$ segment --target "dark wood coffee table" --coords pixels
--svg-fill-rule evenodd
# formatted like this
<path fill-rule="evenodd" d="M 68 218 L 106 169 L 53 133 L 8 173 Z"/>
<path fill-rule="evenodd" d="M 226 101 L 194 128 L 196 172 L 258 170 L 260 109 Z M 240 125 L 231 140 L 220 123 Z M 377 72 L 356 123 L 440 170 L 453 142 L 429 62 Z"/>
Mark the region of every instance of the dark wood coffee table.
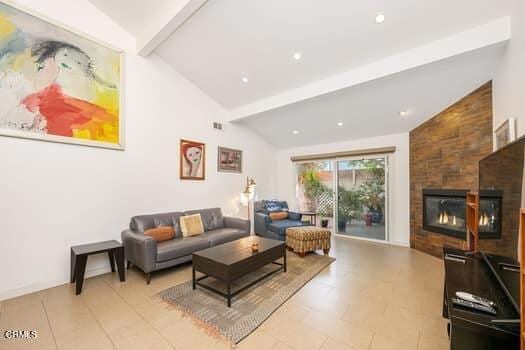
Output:
<path fill-rule="evenodd" d="M 215 293 L 227 299 L 227 305 L 231 308 L 231 298 L 264 279 L 277 272 L 282 271 L 286 272 L 286 246 L 285 242 L 253 236 L 251 236 L 214 247 L 199 251 L 193 254 L 192 259 L 192 272 L 193 290 L 197 285 Z M 279 267 L 267 273 L 256 280 L 246 285 L 235 291 L 232 291 L 232 282 L 247 274 L 269 264 L 274 264 L 279 266 Z M 200 282 L 208 277 L 212 277 L 224 282 L 227 290 L 226 293 Z M 251 247 L 253 242 L 259 243 L 259 252 L 252 252 Z M 203 273 L 205 275 L 196 279 L 196 271 Z M 283 264 L 275 261 L 283 257 Z"/>

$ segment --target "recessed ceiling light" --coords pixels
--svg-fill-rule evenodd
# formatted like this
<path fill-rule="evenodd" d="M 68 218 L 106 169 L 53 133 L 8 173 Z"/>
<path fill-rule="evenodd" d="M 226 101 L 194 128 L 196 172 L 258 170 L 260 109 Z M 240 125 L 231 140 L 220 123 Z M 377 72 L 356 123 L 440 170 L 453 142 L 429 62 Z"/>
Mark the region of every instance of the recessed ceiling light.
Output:
<path fill-rule="evenodd" d="M 300 133 L 299 132 L 298 130 L 294 130 L 293 133 L 294 134 L 296 135 Z"/>
<path fill-rule="evenodd" d="M 339 126 L 343 126 L 343 122 L 338 122 L 337 125 Z"/>
<path fill-rule="evenodd" d="M 295 52 L 293 56 L 295 60 L 300 60 L 302 57 L 301 53 L 299 52 Z"/>
<path fill-rule="evenodd" d="M 384 22 L 385 18 L 385 15 L 383 13 L 379 13 L 377 14 L 375 19 L 376 23 L 380 24 Z"/>
<path fill-rule="evenodd" d="M 404 117 L 408 115 L 408 111 L 407 110 L 403 110 L 399 112 L 399 115 L 402 117 Z"/>
<path fill-rule="evenodd" d="M 242 78 L 242 82 L 247 83 L 249 81 L 248 78 L 244 77 Z"/>

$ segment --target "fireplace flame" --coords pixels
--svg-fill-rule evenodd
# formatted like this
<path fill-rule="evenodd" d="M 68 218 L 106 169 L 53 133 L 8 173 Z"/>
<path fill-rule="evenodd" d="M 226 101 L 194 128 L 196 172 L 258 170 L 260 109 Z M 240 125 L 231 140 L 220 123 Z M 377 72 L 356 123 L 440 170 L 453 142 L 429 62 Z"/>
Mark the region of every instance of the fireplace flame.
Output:
<path fill-rule="evenodd" d="M 449 217 L 447 213 L 445 211 L 444 213 L 440 213 L 439 218 L 438 220 L 439 224 L 448 224 L 449 220 Z M 453 218 L 453 223 L 455 226 L 455 215 Z"/>
<path fill-rule="evenodd" d="M 489 223 L 489 217 L 486 213 L 482 213 L 484 214 L 480 216 L 479 222 L 479 226 L 487 226 Z"/>

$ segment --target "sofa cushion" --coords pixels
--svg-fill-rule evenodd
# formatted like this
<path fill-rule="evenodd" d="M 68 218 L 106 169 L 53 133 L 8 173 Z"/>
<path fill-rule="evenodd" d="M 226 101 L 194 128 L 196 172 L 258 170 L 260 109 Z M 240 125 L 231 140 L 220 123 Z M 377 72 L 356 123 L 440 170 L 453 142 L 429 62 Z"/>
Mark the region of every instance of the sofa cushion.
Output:
<path fill-rule="evenodd" d="M 201 216 L 205 231 L 216 230 L 214 229 L 224 228 L 224 220 L 222 212 L 220 208 L 212 208 L 208 209 L 203 209 L 187 211 L 183 214 L 188 215 L 200 214 Z"/>
<path fill-rule="evenodd" d="M 149 229 L 158 227 L 163 226 L 173 226 L 175 230 L 177 236 L 181 236 L 180 232 L 179 219 L 184 213 L 178 212 L 169 212 L 165 213 L 142 215 L 134 216 L 131 220 L 130 225 L 130 229 L 133 231 L 143 232 Z"/>
<path fill-rule="evenodd" d="M 154 228 L 144 231 L 144 234 L 151 237 L 157 242 L 161 242 L 173 239 L 175 235 L 174 227 L 170 226 L 160 226 L 155 228 Z"/>
<path fill-rule="evenodd" d="M 156 259 L 158 263 L 159 262 L 170 260 L 185 256 L 190 255 L 195 252 L 204 249 L 209 248 L 210 244 L 207 239 L 202 238 L 202 234 L 198 236 L 177 238 L 171 240 L 157 243 L 157 255 Z"/>
<path fill-rule="evenodd" d="M 221 228 L 223 229 L 218 229 L 206 232 L 202 236 L 210 242 L 211 246 L 215 246 L 242 238 L 247 237 L 249 233 L 239 229 L 231 228 Z"/>
<path fill-rule="evenodd" d="M 202 234 L 204 231 L 204 227 L 202 221 L 201 214 L 195 214 L 193 215 L 186 215 L 180 218 L 182 233 L 184 237 L 194 236 Z"/>
<path fill-rule="evenodd" d="M 266 208 L 269 213 L 282 211 L 282 207 L 279 204 L 271 202 L 266 204 Z"/>
<path fill-rule="evenodd" d="M 288 218 L 288 212 L 284 211 L 279 211 L 277 212 L 271 212 L 269 213 L 269 217 L 273 220 L 283 220 Z"/>
<path fill-rule="evenodd" d="M 272 232 L 281 236 L 285 236 L 286 232 L 286 229 L 290 227 L 311 226 L 311 224 L 307 222 L 305 222 L 295 221 L 286 219 L 284 220 L 280 220 L 272 222 L 268 225 L 268 229 Z"/>
<path fill-rule="evenodd" d="M 294 212 L 288 212 L 288 217 L 290 220 L 299 221 L 301 220 L 302 216 L 300 213 Z"/>
<path fill-rule="evenodd" d="M 262 200 L 264 201 L 260 201 L 256 202 L 254 207 L 256 212 L 262 212 L 266 214 L 268 214 L 271 212 L 283 211 L 287 211 L 289 210 L 288 205 L 286 201 L 270 200 Z"/>

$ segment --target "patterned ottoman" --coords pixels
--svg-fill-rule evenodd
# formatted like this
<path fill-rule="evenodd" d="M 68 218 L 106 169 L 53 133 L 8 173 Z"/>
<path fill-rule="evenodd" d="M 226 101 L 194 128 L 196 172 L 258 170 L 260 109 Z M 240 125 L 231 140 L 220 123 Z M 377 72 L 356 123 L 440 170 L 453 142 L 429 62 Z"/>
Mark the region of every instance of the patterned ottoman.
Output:
<path fill-rule="evenodd" d="M 325 255 L 329 253 L 331 243 L 330 239 L 331 235 L 331 231 L 328 229 L 311 226 L 306 226 L 304 227 L 291 227 L 286 230 L 286 244 L 288 249 L 297 253 L 302 257 L 304 257 L 306 252 L 311 252 L 322 249 Z"/>

